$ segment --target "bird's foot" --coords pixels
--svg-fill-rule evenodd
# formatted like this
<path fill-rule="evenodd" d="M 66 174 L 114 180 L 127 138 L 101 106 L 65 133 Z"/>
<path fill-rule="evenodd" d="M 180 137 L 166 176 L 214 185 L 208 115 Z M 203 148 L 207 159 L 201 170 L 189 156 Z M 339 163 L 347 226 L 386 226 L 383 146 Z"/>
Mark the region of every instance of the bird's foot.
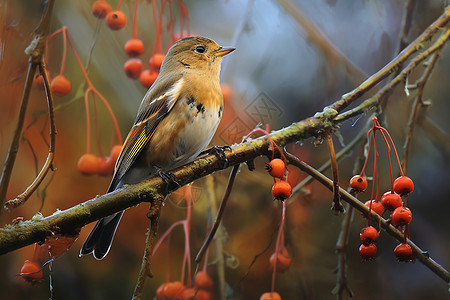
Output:
<path fill-rule="evenodd" d="M 232 148 L 230 146 L 226 145 L 227 146 L 214 146 L 201 152 L 199 155 L 200 156 L 206 154 L 214 154 L 217 158 L 222 164 L 222 167 L 225 168 L 228 166 L 228 160 L 225 154 L 226 149 L 227 150 L 231 152 L 232 152 Z"/>

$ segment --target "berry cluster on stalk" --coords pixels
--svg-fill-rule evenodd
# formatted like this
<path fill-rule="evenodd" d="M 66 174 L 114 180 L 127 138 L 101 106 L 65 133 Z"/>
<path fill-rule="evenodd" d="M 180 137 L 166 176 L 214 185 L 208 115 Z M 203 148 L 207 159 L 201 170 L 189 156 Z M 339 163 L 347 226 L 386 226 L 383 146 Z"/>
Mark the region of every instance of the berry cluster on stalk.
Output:
<path fill-rule="evenodd" d="M 369 226 L 372 211 L 381 216 L 385 210 L 391 212 L 390 220 L 392 225 L 400 229 L 404 235 L 403 243 L 397 246 L 393 252 L 399 261 L 409 262 L 414 260 L 411 247 L 407 242 L 409 235 L 409 231 L 408 226 L 412 219 L 412 214 L 409 208 L 406 207 L 406 198 L 414 189 L 414 183 L 410 178 L 404 175 L 396 149 L 392 139 L 387 130 L 379 124 L 378 120 L 375 116 L 372 121 L 372 127 L 368 132 L 368 149 L 365 162 L 360 174 L 353 176 L 350 180 L 350 186 L 355 194 L 365 191 L 368 187 L 368 183 L 367 179 L 364 175 L 373 142 L 373 170 L 371 198 L 365 204 L 369 209 L 367 216 L 367 226 L 361 230 L 360 236 L 362 243 L 359 249 L 360 254 L 363 259 L 368 260 L 373 259 L 377 251 L 375 243 L 378 239 L 379 233 L 373 226 Z M 391 189 L 383 194 L 380 200 L 379 183 L 379 167 L 376 136 L 379 132 L 386 146 L 391 183 Z M 393 148 L 400 174 L 394 181 L 390 152 Z"/>

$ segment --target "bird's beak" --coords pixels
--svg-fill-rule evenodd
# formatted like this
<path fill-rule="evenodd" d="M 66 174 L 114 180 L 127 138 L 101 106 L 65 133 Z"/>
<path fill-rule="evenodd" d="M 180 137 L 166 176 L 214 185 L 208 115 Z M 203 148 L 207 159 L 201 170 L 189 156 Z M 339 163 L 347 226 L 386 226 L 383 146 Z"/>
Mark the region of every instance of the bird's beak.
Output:
<path fill-rule="evenodd" d="M 218 50 L 214 51 L 214 56 L 218 57 L 222 57 L 234 51 L 236 49 L 234 48 L 221 48 L 223 47 L 219 48 Z"/>

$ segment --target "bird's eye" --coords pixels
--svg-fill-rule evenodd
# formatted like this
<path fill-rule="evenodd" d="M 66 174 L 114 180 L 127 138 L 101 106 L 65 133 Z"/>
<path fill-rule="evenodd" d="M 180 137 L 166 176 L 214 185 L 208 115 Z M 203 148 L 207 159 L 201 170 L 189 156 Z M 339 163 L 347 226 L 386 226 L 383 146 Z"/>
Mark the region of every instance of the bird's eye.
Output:
<path fill-rule="evenodd" d="M 201 54 L 205 53 L 206 50 L 204 46 L 197 46 L 194 50 L 195 52 Z"/>

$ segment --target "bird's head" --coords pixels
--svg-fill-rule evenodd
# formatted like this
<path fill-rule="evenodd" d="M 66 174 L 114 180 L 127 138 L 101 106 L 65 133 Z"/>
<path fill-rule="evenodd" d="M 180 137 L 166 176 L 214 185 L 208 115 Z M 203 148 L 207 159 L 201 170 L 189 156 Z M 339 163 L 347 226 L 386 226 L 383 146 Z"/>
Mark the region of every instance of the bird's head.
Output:
<path fill-rule="evenodd" d="M 224 48 L 211 39 L 200 36 L 188 37 L 175 42 L 169 50 L 161 67 L 161 72 L 173 72 L 173 70 L 181 69 L 191 69 L 196 71 L 209 70 L 218 74 L 220 69 L 221 58 L 226 55 L 235 50 L 235 48 Z"/>

